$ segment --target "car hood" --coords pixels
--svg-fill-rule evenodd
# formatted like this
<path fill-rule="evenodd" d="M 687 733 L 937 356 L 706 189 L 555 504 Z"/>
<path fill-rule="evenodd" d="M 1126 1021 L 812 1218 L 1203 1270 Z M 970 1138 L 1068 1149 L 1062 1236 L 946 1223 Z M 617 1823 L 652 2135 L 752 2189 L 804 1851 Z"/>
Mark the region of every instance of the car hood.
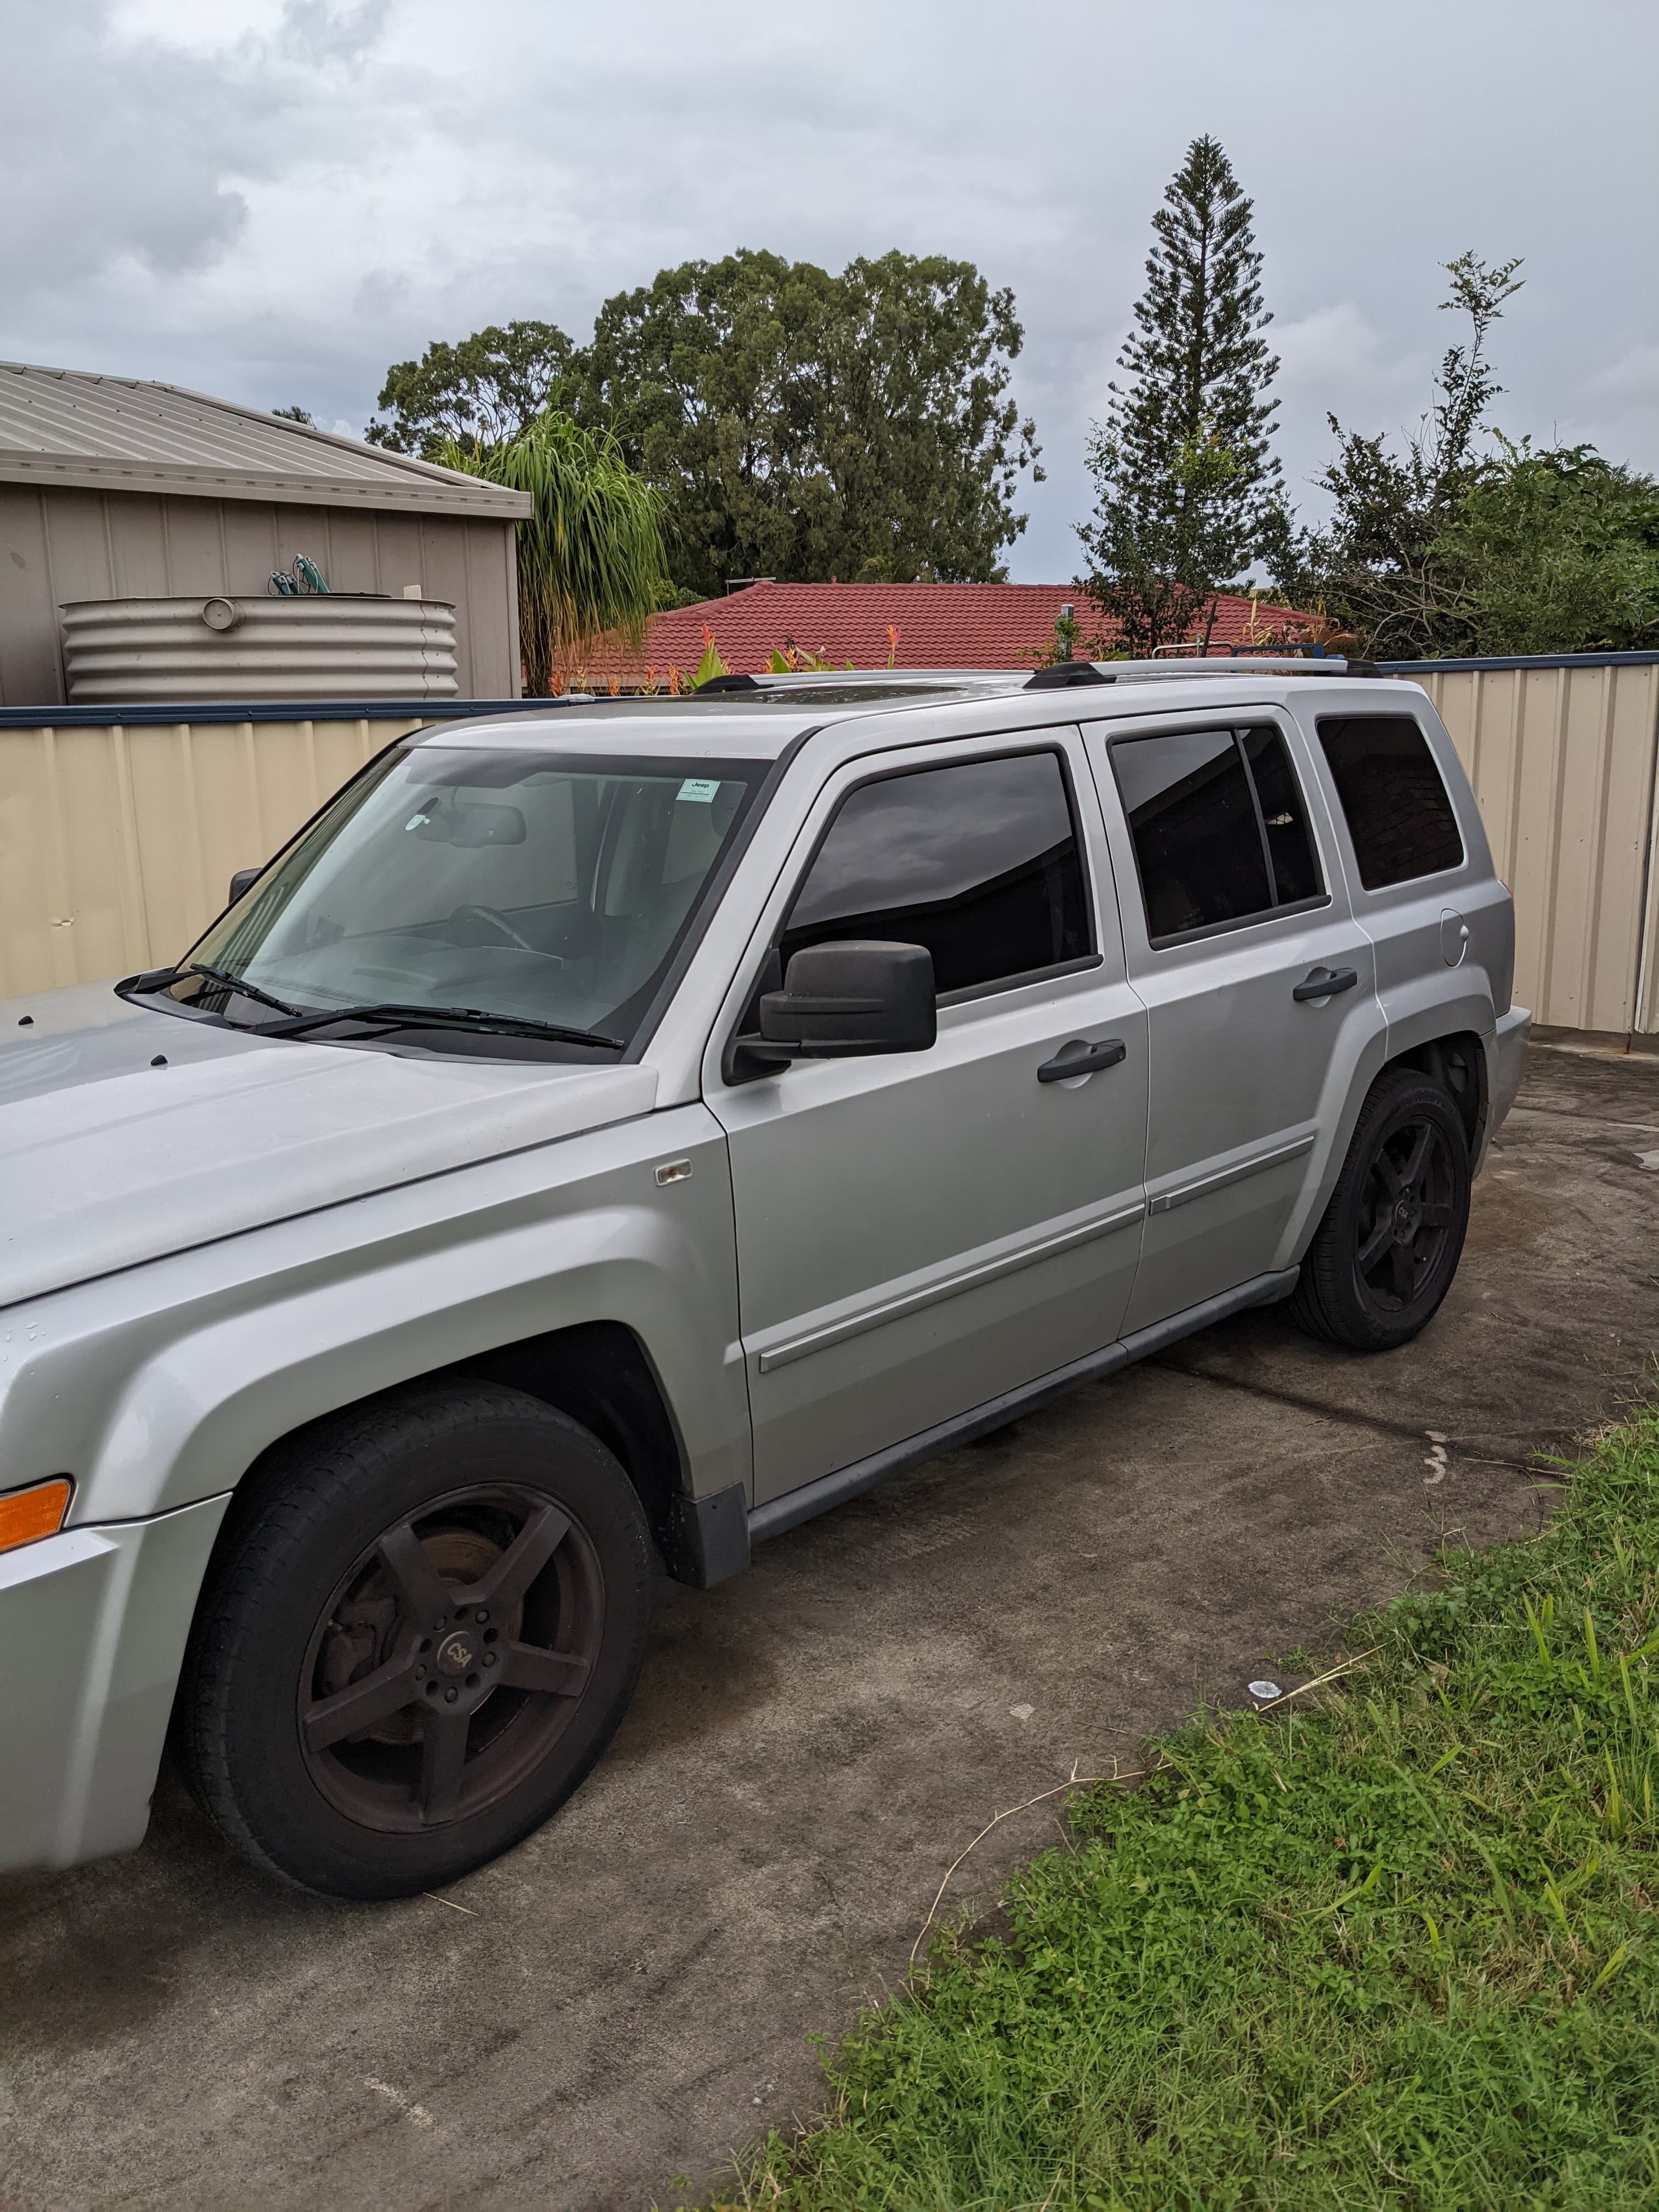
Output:
<path fill-rule="evenodd" d="M 636 1065 L 591 1066 L 422 1056 L 254 1037 L 210 1024 L 130 1006 L 100 983 L 0 1003 L 0 1305 L 318 1208 L 648 1112 L 655 1103 L 655 1072 Z"/>

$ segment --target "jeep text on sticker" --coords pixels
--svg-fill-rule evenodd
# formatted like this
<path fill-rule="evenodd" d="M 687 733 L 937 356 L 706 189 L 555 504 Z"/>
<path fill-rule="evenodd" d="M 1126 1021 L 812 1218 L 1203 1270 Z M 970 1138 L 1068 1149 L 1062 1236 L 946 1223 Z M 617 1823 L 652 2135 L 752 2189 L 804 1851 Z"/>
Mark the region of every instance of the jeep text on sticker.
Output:
<path fill-rule="evenodd" d="M 720 781 L 716 779 L 702 779 L 688 778 L 683 781 L 678 794 L 678 802 L 713 803 L 720 789 Z"/>

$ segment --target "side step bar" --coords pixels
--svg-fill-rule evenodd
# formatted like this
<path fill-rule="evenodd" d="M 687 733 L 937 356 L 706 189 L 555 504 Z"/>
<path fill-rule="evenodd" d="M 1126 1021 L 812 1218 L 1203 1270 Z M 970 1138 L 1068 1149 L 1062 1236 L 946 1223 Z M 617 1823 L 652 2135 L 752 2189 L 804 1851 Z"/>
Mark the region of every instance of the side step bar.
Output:
<path fill-rule="evenodd" d="M 1103 1378 L 1235 1313 L 1283 1300 L 1295 1289 L 1299 1267 L 1262 1275 L 1200 1303 L 963 1413 L 757 1506 L 746 1514 L 750 1545 L 787 1532 L 894 1475 L 995 1429 L 1060 1395 L 1081 1382 Z"/>

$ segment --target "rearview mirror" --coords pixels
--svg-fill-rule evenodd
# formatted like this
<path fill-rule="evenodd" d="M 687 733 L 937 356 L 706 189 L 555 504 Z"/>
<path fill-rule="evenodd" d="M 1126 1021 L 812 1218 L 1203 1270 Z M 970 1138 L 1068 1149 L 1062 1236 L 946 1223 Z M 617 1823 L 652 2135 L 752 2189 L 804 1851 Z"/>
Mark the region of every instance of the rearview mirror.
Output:
<path fill-rule="evenodd" d="M 787 1048 L 793 1057 L 829 1058 L 927 1050 L 937 1042 L 934 966 L 930 952 L 923 946 L 872 940 L 848 940 L 802 948 L 789 961 L 784 989 L 763 994 L 759 1006 L 760 1034 L 766 1043 Z"/>
<path fill-rule="evenodd" d="M 424 804 L 404 827 L 423 840 L 470 848 L 520 844 L 526 842 L 526 828 L 524 813 L 514 805 L 484 802 L 465 802 L 441 796 Z"/>

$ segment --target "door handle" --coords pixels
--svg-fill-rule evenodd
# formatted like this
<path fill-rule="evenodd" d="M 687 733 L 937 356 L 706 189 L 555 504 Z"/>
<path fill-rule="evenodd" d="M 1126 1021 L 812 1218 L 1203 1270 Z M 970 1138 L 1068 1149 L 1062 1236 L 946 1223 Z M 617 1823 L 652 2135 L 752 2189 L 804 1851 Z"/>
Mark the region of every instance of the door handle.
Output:
<path fill-rule="evenodd" d="M 1067 1047 L 1062 1053 L 1041 1064 L 1036 1071 L 1038 1082 L 1046 1084 L 1067 1080 L 1119 1064 L 1127 1058 L 1127 1046 L 1121 1038 L 1109 1038 L 1076 1048 Z"/>
<path fill-rule="evenodd" d="M 1352 968 L 1332 969 L 1316 968 L 1306 979 L 1293 988 L 1293 1000 L 1301 1001 L 1324 999 L 1355 987 L 1358 980 L 1357 971 Z"/>

